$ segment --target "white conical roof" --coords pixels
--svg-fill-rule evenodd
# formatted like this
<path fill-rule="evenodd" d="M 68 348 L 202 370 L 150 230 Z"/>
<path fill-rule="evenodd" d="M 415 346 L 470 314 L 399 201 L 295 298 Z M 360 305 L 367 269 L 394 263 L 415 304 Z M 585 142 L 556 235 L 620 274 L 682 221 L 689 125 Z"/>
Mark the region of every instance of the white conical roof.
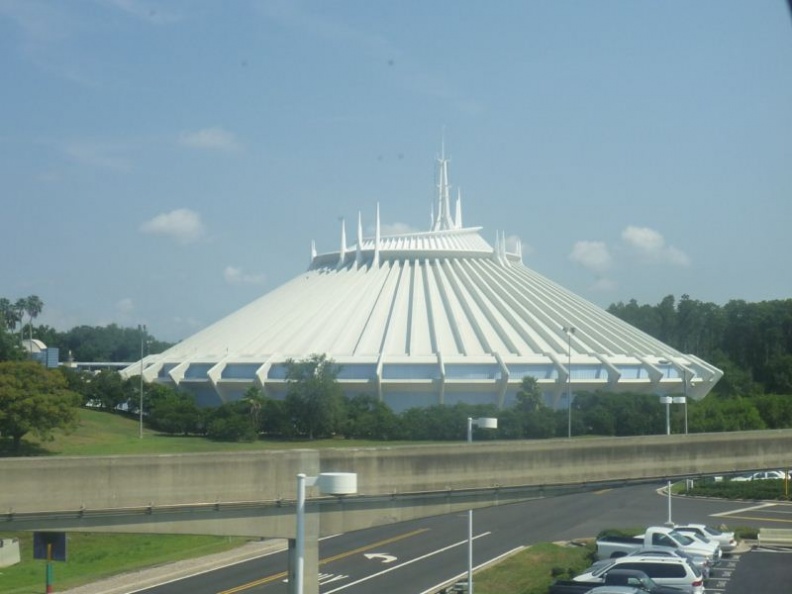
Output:
<path fill-rule="evenodd" d="M 347 246 L 344 228 L 340 251 L 313 255 L 309 270 L 161 354 L 146 358 L 144 379 L 176 384 L 196 394 L 201 402 L 214 403 L 239 398 L 250 385 L 262 386 L 275 397 L 284 395 L 284 361 L 322 353 L 342 366 L 339 379 L 345 390 L 376 395 L 398 411 L 413 406 L 459 402 L 509 404 L 525 375 L 536 377 L 548 403 L 559 407 L 566 392 L 601 390 L 683 394 L 702 399 L 723 373 L 695 356 L 682 354 L 522 265 L 519 245 L 515 253 L 507 253 L 504 236 L 496 239 L 494 248 L 481 236 L 479 228 L 462 228 L 460 206 L 455 217 L 448 215 L 447 160 L 440 159 L 439 209 L 431 231 L 381 237 L 378 207 L 374 237 L 363 238 L 359 221 L 356 245 Z M 128 376 L 141 373 L 139 362 L 123 371 Z"/>

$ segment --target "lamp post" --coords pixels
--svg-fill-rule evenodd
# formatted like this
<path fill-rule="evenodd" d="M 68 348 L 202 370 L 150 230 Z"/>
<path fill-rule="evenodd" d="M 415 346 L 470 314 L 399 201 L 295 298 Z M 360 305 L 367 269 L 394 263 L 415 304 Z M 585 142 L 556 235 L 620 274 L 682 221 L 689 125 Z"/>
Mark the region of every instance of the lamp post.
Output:
<path fill-rule="evenodd" d="M 571 400 L 572 396 L 571 391 L 571 336 L 576 332 L 576 328 L 572 326 L 566 326 L 561 329 L 567 334 L 568 357 L 567 376 L 567 389 L 568 411 L 568 438 L 571 438 Z"/>
<path fill-rule="evenodd" d="M 666 434 L 671 435 L 670 414 L 670 404 L 685 404 L 685 413 L 687 413 L 687 400 L 685 396 L 661 396 L 660 399 L 661 404 L 666 404 Z M 685 428 L 685 432 L 687 435 L 687 420 L 686 418 Z"/>
<path fill-rule="evenodd" d="M 140 333 L 140 374 L 139 397 L 139 438 L 143 439 L 143 405 L 144 383 L 143 373 L 144 369 L 144 351 L 146 331 L 146 324 L 138 325 L 138 329 Z"/>
<path fill-rule="evenodd" d="M 666 435 L 670 435 L 670 405 L 673 399 L 669 396 L 660 396 L 660 402 L 666 406 Z"/>
<path fill-rule="evenodd" d="M 475 419 L 468 417 L 467 420 L 467 442 L 472 444 L 472 430 L 474 425 L 481 428 L 490 429 L 497 429 L 498 424 L 497 422 L 497 418 L 483 417 Z"/>
<path fill-rule="evenodd" d="M 307 486 L 318 486 L 321 493 L 331 495 L 348 495 L 357 493 L 357 473 L 339 473 L 331 472 L 309 477 L 303 473 L 297 474 L 297 496 L 296 519 L 295 548 L 296 560 L 295 558 L 294 587 L 292 591 L 295 594 L 303 594 L 304 588 L 305 542 L 305 499 Z"/>
<path fill-rule="evenodd" d="M 468 557 L 467 561 L 468 565 L 468 577 L 467 594 L 473 594 L 473 511 L 468 509 Z M 474 425 L 481 428 L 490 429 L 497 429 L 498 425 L 498 418 L 482 417 L 475 419 L 467 417 L 467 442 L 472 444 L 472 429 Z"/>

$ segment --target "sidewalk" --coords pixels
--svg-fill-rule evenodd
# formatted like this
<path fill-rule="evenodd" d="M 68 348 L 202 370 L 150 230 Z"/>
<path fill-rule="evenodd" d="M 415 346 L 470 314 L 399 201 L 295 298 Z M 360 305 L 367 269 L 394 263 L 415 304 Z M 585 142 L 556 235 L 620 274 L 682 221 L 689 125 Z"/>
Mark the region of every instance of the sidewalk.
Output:
<path fill-rule="evenodd" d="M 127 594 L 161 584 L 264 556 L 268 554 L 286 549 L 288 542 L 284 539 L 269 539 L 261 541 L 251 542 L 230 551 L 193 559 L 181 561 L 118 575 L 68 590 L 56 590 L 64 594 Z"/>

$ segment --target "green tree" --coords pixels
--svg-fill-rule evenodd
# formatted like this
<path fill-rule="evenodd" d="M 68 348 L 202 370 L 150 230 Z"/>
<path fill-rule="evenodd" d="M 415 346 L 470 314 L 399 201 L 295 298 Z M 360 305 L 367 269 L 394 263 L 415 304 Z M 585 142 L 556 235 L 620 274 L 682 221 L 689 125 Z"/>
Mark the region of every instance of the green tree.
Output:
<path fill-rule="evenodd" d="M 207 437 L 214 440 L 221 441 L 255 441 L 257 437 L 257 429 L 251 421 L 248 407 L 242 400 L 223 404 L 210 412 L 207 421 Z"/>
<path fill-rule="evenodd" d="M 515 413 L 514 421 L 518 427 L 517 433 L 521 438 L 548 438 L 554 436 L 556 431 L 555 413 L 544 404 L 542 394 L 537 381 L 533 376 L 524 376 L 521 381 L 521 385 L 515 396 L 516 400 L 514 405 Z"/>
<path fill-rule="evenodd" d="M 313 355 L 299 362 L 290 359 L 286 361 L 287 393 L 285 399 L 286 407 L 298 433 L 313 439 L 331 436 L 339 432 L 344 418 L 344 402 L 342 390 L 337 380 L 340 367 L 324 355 Z"/>
<path fill-rule="evenodd" d="M 193 396 L 187 393 L 165 386 L 159 386 L 162 390 L 158 391 L 156 397 L 152 398 L 147 417 L 148 425 L 154 429 L 165 433 L 186 435 L 193 434 L 200 434 L 204 432 L 204 415 L 202 411 L 197 405 Z"/>
<path fill-rule="evenodd" d="M 344 435 L 349 438 L 360 439 L 390 440 L 397 439 L 401 436 L 401 428 L 399 417 L 385 404 L 373 396 L 365 394 L 360 394 L 346 399 L 346 418 L 343 429 Z"/>
<path fill-rule="evenodd" d="M 267 397 L 261 388 L 257 386 L 252 386 L 246 390 L 242 398 L 242 402 L 246 404 L 248 408 L 248 412 L 250 416 L 252 425 L 258 429 L 261 427 L 261 418 L 267 402 Z"/>
<path fill-rule="evenodd" d="M 90 404 L 111 412 L 117 409 L 121 406 L 129 403 L 133 395 L 133 389 L 131 384 L 123 380 L 118 372 L 114 370 L 101 370 L 98 374 L 94 375 L 88 380 L 86 398 L 86 404 Z"/>
<path fill-rule="evenodd" d="M 67 383 L 65 377 L 57 371 L 47 369 L 38 363 L 31 361 L 10 361 L 0 363 L 0 433 L 5 438 L 10 438 L 13 450 L 19 450 L 22 438 L 29 433 L 33 433 L 43 440 L 51 439 L 53 431 L 58 430 L 70 431 L 76 427 L 80 396 L 67 389 Z"/>
<path fill-rule="evenodd" d="M 44 304 L 42 300 L 36 295 L 31 295 L 21 301 L 21 310 L 28 315 L 28 337 L 31 341 L 33 338 L 33 322 L 43 310 Z"/>

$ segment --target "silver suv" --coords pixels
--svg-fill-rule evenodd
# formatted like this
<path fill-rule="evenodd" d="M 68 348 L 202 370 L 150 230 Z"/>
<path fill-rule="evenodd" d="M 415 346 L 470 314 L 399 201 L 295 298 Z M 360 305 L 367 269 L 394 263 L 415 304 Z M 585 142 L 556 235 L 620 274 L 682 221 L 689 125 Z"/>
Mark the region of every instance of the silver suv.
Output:
<path fill-rule="evenodd" d="M 673 586 L 689 594 L 704 594 L 704 576 L 701 571 L 686 559 L 678 557 L 667 557 L 651 555 L 632 555 L 611 559 L 609 564 L 590 568 L 590 570 L 574 578 L 574 581 L 593 582 L 603 580 L 608 571 L 615 568 L 622 569 L 633 569 L 643 571 L 657 583 L 661 585 Z"/>

